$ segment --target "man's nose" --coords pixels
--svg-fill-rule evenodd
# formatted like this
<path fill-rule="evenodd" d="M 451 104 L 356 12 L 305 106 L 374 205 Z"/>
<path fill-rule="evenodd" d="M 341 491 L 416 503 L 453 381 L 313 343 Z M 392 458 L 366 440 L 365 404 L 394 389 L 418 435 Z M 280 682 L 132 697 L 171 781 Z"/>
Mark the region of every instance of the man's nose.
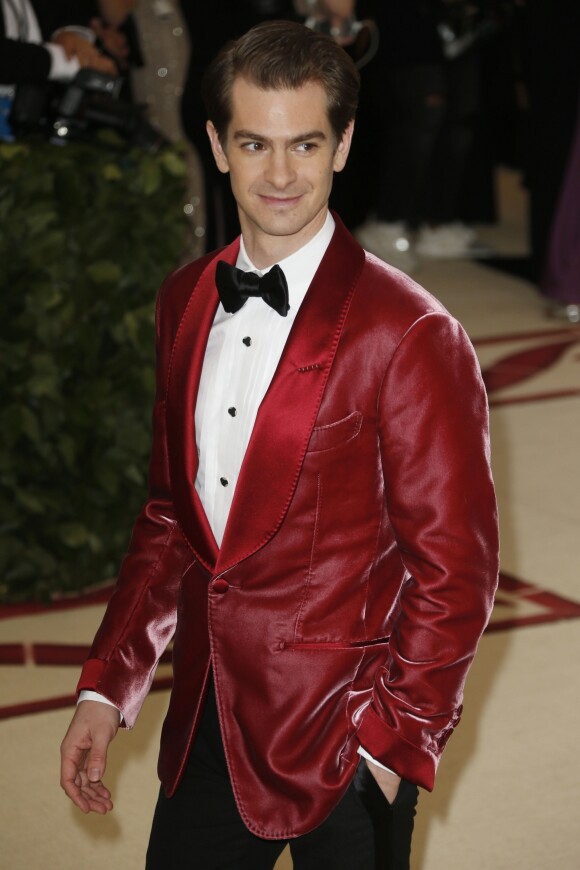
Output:
<path fill-rule="evenodd" d="M 296 173 L 291 156 L 285 152 L 273 152 L 270 157 L 266 172 L 266 180 L 273 186 L 278 189 L 284 189 L 290 185 L 296 178 Z"/>

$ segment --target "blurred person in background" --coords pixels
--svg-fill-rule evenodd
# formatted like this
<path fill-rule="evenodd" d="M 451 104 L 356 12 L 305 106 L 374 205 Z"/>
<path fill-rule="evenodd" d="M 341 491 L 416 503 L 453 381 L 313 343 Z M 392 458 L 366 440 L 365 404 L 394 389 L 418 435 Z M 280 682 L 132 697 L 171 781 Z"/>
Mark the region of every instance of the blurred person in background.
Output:
<path fill-rule="evenodd" d="M 72 14 L 81 12 L 96 36 L 98 43 L 115 62 L 120 72 L 126 72 L 133 54 L 138 54 L 137 41 L 132 22 L 131 16 L 138 0 L 72 0 Z"/>
<path fill-rule="evenodd" d="M 363 91 L 363 110 L 360 126 L 365 130 L 364 145 L 358 142 L 358 152 L 368 144 L 373 151 L 371 159 L 355 159 L 360 180 L 356 185 L 367 194 L 367 218 L 355 233 L 366 249 L 409 272 L 416 266 L 416 256 L 449 258 L 480 255 L 482 251 L 473 229 L 462 221 L 462 197 L 481 110 L 479 41 L 477 3 L 466 4 L 460 0 L 362 0 L 356 7 L 376 20 L 380 34 L 379 52 L 362 75 L 368 92 Z M 472 28 L 449 46 L 442 34 L 453 35 L 446 16 Z M 470 17 L 458 13 L 469 6 Z M 373 167 L 374 177 L 368 175 L 368 166 Z"/>
<path fill-rule="evenodd" d="M 580 103 L 575 132 L 551 229 L 544 270 L 540 280 L 540 289 L 552 302 L 547 311 L 550 315 L 575 323 L 580 323 Z"/>
<path fill-rule="evenodd" d="M 95 36 L 87 28 L 70 26 L 74 24 L 83 25 L 82 16 L 71 22 L 68 15 L 68 3 L 51 3 L 41 0 L 0 0 L 0 84 L 7 85 L 26 83 L 42 83 L 48 80 L 70 80 L 81 67 L 89 66 L 113 74 L 117 71 L 115 65 L 94 47 Z"/>
<path fill-rule="evenodd" d="M 22 86 L 43 86 L 50 82 L 65 83 L 72 80 L 81 68 L 90 68 L 109 75 L 117 76 L 124 63 L 124 47 L 116 29 L 126 17 L 135 0 L 99 0 L 99 4 L 87 2 L 74 3 L 69 0 L 0 0 L 0 139 L 9 140 L 13 137 L 9 119 L 17 87 Z M 96 17 L 95 13 L 106 17 L 102 19 Z M 107 24 L 108 16 L 113 16 Z"/>
<path fill-rule="evenodd" d="M 580 199 L 580 189 L 569 189 L 579 183 L 574 168 L 573 147 L 578 115 L 578 98 L 580 87 L 580 3 L 576 0 L 518 0 L 524 77 L 528 100 L 526 133 L 524 146 L 525 178 L 529 191 L 530 279 L 536 283 L 541 282 L 548 259 L 552 276 L 560 245 L 549 251 L 550 238 L 554 244 L 554 224 L 559 206 L 565 208 L 572 197 L 577 212 Z M 564 186 L 568 192 L 563 194 Z"/>
<path fill-rule="evenodd" d="M 442 51 L 436 28 L 436 20 L 430 5 L 422 0 L 385 0 L 381 2 L 358 3 L 377 21 L 380 37 L 378 54 L 363 73 L 362 108 L 359 124 L 363 134 L 357 150 L 370 149 L 356 165 L 360 180 L 357 184 L 365 200 L 367 219 L 356 231 L 357 238 L 367 249 L 394 265 L 410 272 L 414 265 L 411 235 L 422 219 L 421 206 L 427 177 L 435 147 L 445 117 L 445 86 Z M 373 177 L 368 175 L 372 166 Z"/>
<path fill-rule="evenodd" d="M 122 97 L 131 98 L 131 84 L 129 72 L 132 68 L 141 66 L 143 62 L 140 50 L 139 39 L 134 20 L 133 13 L 137 5 L 137 0 L 59 0 L 59 5 L 61 17 L 72 23 L 81 23 L 88 27 L 94 35 L 97 48 L 114 61 L 118 72 L 124 77 L 123 82 Z"/>

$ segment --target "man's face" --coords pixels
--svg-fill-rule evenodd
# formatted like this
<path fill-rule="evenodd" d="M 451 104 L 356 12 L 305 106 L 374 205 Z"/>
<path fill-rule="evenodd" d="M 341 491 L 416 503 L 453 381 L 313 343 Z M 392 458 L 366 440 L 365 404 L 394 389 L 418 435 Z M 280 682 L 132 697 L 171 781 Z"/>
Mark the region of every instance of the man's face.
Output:
<path fill-rule="evenodd" d="M 308 83 L 296 90 L 263 90 L 241 77 L 234 82 L 232 94 L 232 119 L 222 146 L 212 123 L 208 122 L 208 131 L 218 168 L 230 174 L 232 189 L 239 208 L 240 220 L 245 242 L 268 250 L 273 245 L 278 253 L 292 253 L 312 238 L 324 222 L 334 171 L 339 171 L 345 166 L 352 134 L 352 123 L 337 144 L 329 121 L 325 91 L 320 83 Z"/>

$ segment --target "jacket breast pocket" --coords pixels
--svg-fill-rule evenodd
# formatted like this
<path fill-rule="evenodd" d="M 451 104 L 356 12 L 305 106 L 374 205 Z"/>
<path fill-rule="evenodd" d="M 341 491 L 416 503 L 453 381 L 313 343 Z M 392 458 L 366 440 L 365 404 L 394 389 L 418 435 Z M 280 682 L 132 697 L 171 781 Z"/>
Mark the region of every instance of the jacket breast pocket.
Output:
<path fill-rule="evenodd" d="M 334 449 L 343 445 L 351 441 L 358 436 L 362 426 L 363 416 L 361 412 L 355 411 L 346 417 L 327 425 L 315 427 L 312 432 L 307 451 L 309 453 L 317 453 Z"/>

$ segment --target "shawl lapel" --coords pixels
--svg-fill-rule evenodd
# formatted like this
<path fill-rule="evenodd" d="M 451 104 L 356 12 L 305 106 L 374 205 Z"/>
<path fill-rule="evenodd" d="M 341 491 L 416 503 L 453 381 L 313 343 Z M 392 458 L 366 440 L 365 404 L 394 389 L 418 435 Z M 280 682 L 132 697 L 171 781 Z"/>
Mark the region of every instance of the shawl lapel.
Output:
<path fill-rule="evenodd" d="M 298 313 L 273 379 L 260 407 L 242 466 L 217 562 L 215 573 L 222 573 L 251 555 L 269 541 L 281 525 L 293 495 L 352 298 L 364 261 L 364 252 L 335 215 L 336 225 L 335 233 Z"/>
<path fill-rule="evenodd" d="M 238 239 L 212 259 L 199 277 L 184 311 L 175 337 L 169 369 L 167 392 L 167 435 L 170 460 L 172 493 L 177 516 L 184 534 L 200 562 L 212 573 L 218 556 L 218 547 L 195 487 L 198 465 L 195 426 L 195 411 L 206 346 L 219 302 L 219 298 L 215 285 L 215 271 L 218 260 L 222 259 L 234 265 L 240 248 Z"/>

